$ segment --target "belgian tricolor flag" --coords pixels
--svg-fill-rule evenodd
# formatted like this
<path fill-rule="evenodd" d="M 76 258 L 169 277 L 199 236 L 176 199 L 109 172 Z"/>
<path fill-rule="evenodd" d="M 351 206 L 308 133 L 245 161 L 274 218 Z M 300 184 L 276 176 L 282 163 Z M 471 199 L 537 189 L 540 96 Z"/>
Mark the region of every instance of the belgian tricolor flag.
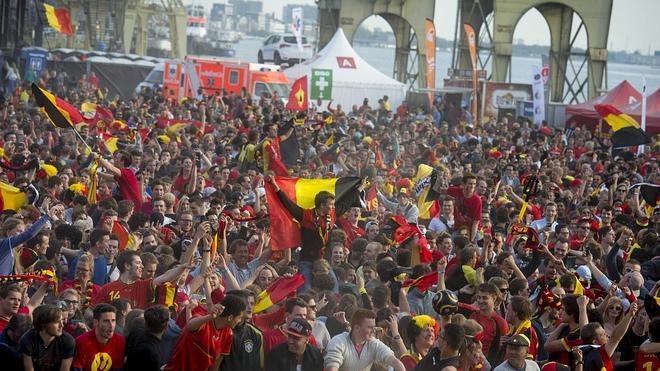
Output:
<path fill-rule="evenodd" d="M 615 107 L 609 104 L 603 105 L 595 105 L 594 107 L 599 114 L 612 128 L 612 143 L 614 148 L 629 147 L 651 143 L 651 138 L 648 137 L 640 127 L 636 120 L 630 116 L 622 112 Z"/>
<path fill-rule="evenodd" d="M 44 10 L 46 18 L 48 25 L 59 32 L 63 33 L 71 37 L 73 34 L 72 24 L 70 14 L 68 10 L 64 8 L 56 8 L 49 4 L 43 3 Z"/>
<path fill-rule="evenodd" d="M 336 217 L 340 216 L 351 207 L 362 207 L 360 192 L 358 188 L 363 180 L 358 177 L 347 177 L 323 179 L 309 179 L 280 177 L 276 176 L 275 179 L 282 192 L 293 202 L 303 209 L 313 209 L 315 196 L 322 191 L 327 191 L 335 196 Z M 269 207 L 269 214 L 271 225 L 271 245 L 273 250 L 283 250 L 300 246 L 301 242 L 300 226 L 293 218 L 280 200 L 271 184 L 268 181 L 265 185 L 267 199 Z"/>
<path fill-rule="evenodd" d="M 57 97 L 48 91 L 33 83 L 32 86 L 32 92 L 37 104 L 47 116 L 53 125 L 60 128 L 69 128 L 74 126 L 79 123 L 84 122 L 84 119 L 76 107 L 65 101 Z"/>
<path fill-rule="evenodd" d="M 301 273 L 297 273 L 292 276 L 285 276 L 281 277 L 272 283 L 268 288 L 260 293 L 256 299 L 255 305 L 253 310 L 256 314 L 269 308 L 273 305 L 283 300 L 289 296 L 294 294 L 298 288 L 299 288 L 304 284 L 305 280 Z"/>

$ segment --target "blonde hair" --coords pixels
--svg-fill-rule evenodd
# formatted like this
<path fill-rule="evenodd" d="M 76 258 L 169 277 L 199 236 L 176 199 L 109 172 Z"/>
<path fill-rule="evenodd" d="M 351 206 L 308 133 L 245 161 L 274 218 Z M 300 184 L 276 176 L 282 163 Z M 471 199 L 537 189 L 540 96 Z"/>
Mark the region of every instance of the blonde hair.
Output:
<path fill-rule="evenodd" d="M 88 252 L 84 252 L 78 259 L 78 261 L 77 265 L 79 265 L 82 263 L 86 263 L 90 264 L 93 269 L 94 262 L 94 258 L 92 254 Z"/>
<path fill-rule="evenodd" d="M 605 323 L 612 321 L 617 324 L 622 320 L 624 313 L 623 307 L 623 303 L 621 299 L 617 297 L 610 297 L 607 302 L 604 308 L 603 319 Z M 611 317 L 609 313 L 609 308 L 617 304 L 622 308 L 619 314 L 616 318 Z"/>

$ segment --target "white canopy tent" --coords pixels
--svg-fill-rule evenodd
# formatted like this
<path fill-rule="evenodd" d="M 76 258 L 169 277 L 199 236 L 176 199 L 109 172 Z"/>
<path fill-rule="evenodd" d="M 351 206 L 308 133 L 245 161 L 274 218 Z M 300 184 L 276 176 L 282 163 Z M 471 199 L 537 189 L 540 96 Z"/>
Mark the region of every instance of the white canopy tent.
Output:
<path fill-rule="evenodd" d="M 311 85 L 312 69 L 332 69 L 332 96 L 335 105 L 340 103 L 345 112 L 349 112 L 353 104 L 361 105 L 365 97 L 369 99 L 369 105 L 373 108 L 378 108 L 377 101 L 387 94 L 393 111 L 405 98 L 406 89 L 404 84 L 382 73 L 370 65 L 356 53 L 346 38 L 343 31 L 340 27 L 325 47 L 314 56 L 300 65 L 295 65 L 283 71 L 289 80 L 293 81 L 306 74 Z"/>

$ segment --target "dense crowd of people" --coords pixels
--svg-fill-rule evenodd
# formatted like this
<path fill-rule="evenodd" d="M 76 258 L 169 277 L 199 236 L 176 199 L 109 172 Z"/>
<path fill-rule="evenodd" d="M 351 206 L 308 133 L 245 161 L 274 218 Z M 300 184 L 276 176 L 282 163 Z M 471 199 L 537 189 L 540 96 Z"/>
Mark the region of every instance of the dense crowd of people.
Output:
<path fill-rule="evenodd" d="M 70 128 L 56 128 L 34 102 L 29 85 L 13 82 L 0 107 L 2 212 L 0 227 L 0 362 L 6 370 L 343 370 L 660 370 L 660 242 L 660 206 L 647 197 L 660 182 L 657 139 L 639 155 L 631 149 L 612 149 L 607 135 L 580 127 L 564 130 L 511 117 L 474 119 L 465 110 L 439 98 L 430 111 L 404 104 L 393 108 L 388 98 L 347 107 L 311 101 L 308 112 L 290 112 L 281 98 L 252 100 L 245 92 L 204 95 L 198 98 L 167 99 L 161 91 L 147 89 L 127 100 L 112 98 L 91 79 L 74 80 L 55 70 L 46 70 L 37 84 L 78 108 L 84 103 L 96 103 L 96 113 Z M 356 198 L 325 191 L 313 193 L 313 207 L 300 206 L 285 185 L 286 178 L 345 179 L 360 177 L 347 192 Z M 298 247 L 280 249 L 280 224 L 271 224 L 275 204 L 297 223 Z M 277 289 L 301 277 L 298 284 L 275 299 Z M 425 164 L 433 170 L 423 179 L 417 175 Z"/>

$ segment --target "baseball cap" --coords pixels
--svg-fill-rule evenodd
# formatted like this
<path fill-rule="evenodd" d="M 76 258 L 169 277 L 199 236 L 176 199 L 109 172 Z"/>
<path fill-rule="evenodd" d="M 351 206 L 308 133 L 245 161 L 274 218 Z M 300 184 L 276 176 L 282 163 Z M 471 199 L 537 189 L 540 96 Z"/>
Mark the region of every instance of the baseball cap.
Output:
<path fill-rule="evenodd" d="M 507 345 L 530 347 L 530 342 L 528 338 L 524 335 L 522 334 L 518 334 L 509 338 L 505 343 Z"/>
<path fill-rule="evenodd" d="M 298 337 L 307 337 L 311 335 L 312 331 L 311 326 L 307 320 L 302 318 L 294 318 L 284 331 L 288 334 Z"/>

